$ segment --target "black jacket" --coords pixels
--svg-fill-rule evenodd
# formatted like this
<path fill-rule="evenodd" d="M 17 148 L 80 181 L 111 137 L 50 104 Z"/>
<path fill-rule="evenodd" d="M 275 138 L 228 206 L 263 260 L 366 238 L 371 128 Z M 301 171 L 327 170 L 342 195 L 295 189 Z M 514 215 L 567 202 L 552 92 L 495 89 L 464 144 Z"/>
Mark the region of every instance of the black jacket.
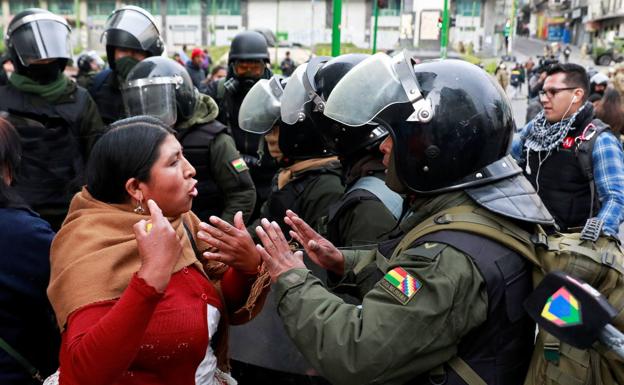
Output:
<path fill-rule="evenodd" d="M 58 367 L 58 351 L 60 344 L 60 334 L 56 324 L 51 306 L 47 298 L 46 291 L 50 275 L 49 251 L 54 234 L 49 225 L 36 214 L 27 209 L 7 208 L 0 208 L 0 288 L 0 336 L 39 370 L 44 377 L 53 373 Z M 38 384 L 25 369 L 2 349 L 0 349 L 0 385 L 33 385 Z"/>

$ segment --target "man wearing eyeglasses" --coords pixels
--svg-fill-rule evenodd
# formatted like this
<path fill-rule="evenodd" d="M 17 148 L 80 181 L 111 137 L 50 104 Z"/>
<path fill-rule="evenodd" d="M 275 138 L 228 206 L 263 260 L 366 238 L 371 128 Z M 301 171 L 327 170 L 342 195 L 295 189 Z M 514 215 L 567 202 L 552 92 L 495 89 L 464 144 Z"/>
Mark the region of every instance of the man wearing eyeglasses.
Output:
<path fill-rule="evenodd" d="M 602 221 L 602 235 L 617 237 L 620 225 L 624 219 L 624 154 L 621 146 L 606 124 L 595 118 L 593 106 L 587 100 L 589 93 L 589 82 L 585 69 L 577 64 L 555 64 L 549 68 L 539 98 L 544 109 L 524 127 L 513 143 L 512 153 L 523 169 L 525 174 L 555 219 L 561 231 L 568 232 L 580 231 L 590 219 L 596 217 Z"/>

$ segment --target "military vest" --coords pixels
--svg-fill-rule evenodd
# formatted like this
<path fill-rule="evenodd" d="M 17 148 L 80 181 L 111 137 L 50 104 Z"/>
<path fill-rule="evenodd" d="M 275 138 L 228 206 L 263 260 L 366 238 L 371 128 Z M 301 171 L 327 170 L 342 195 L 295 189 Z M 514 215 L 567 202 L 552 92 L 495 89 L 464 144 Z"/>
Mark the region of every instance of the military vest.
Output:
<path fill-rule="evenodd" d="M 593 178 L 593 167 L 591 161 L 593 146 L 598 136 L 609 127 L 599 120 L 595 120 L 590 123 L 596 130 L 588 140 L 582 140 L 583 136 L 587 134 L 587 127 L 572 129 L 556 150 L 536 152 L 530 150 L 528 155 L 524 152 L 521 166 L 525 174 L 556 221 L 562 231 L 566 231 L 584 226 L 587 219 L 596 215 L 600 208 Z"/>
<path fill-rule="evenodd" d="M 457 356 L 440 367 L 428 373 L 418 376 L 407 384 L 431 384 L 464 385 L 465 383 L 458 371 L 460 366 L 466 365 L 489 385 L 518 385 L 523 383 L 530 361 L 535 325 L 522 307 L 522 303 L 532 290 L 531 266 L 524 256 L 486 237 L 464 231 L 448 230 L 438 231 L 414 238 L 421 230 L 418 225 L 404 237 L 391 254 L 395 256 L 407 249 L 416 247 L 428 242 L 447 244 L 458 250 L 470 258 L 478 269 L 486 285 L 488 298 L 488 314 L 485 322 L 462 338 L 458 346 Z"/>
<path fill-rule="evenodd" d="M 80 137 L 80 123 L 88 102 L 88 92 L 78 87 L 68 103 L 51 104 L 39 96 L 22 92 L 10 85 L 0 86 L 0 109 L 9 112 L 9 119 L 19 133 L 23 152 L 15 187 L 23 199 L 36 211 L 51 209 L 55 211 L 66 212 L 73 194 L 84 184 L 84 176 L 85 154 L 81 152 Z"/>
<path fill-rule="evenodd" d="M 533 265 L 533 285 L 538 285 L 544 275 L 552 271 L 563 272 L 588 283 L 602 294 L 616 310 L 617 315 L 612 321 L 613 326 L 622 331 L 624 323 L 624 253 L 618 241 L 604 237 L 593 240 L 583 239 L 580 233 L 547 235 L 537 224 L 530 232 L 507 219 L 493 214 L 485 209 L 465 205 L 448 209 L 424 220 L 406 236 L 412 240 L 447 232 L 460 231 L 494 241 L 521 255 Z M 621 359 L 613 352 L 597 344 L 591 349 L 578 349 L 560 341 L 540 328 L 528 371 L 524 381 L 524 385 L 580 385 L 584 384 L 611 385 L 624 383 L 624 372 Z M 465 364 L 470 358 L 461 355 L 461 344 L 458 355 L 447 363 L 468 385 L 480 385 L 496 383 L 489 380 L 488 373 L 478 373 L 478 366 Z M 527 357 L 519 356 L 521 360 Z"/>

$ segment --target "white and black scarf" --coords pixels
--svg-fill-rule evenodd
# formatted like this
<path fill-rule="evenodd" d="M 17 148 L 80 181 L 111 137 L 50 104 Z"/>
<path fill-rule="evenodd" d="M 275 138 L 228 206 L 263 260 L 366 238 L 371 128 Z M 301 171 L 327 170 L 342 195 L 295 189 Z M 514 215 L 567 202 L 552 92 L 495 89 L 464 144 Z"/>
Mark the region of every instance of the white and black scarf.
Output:
<path fill-rule="evenodd" d="M 581 108 L 569 117 L 555 123 L 548 123 L 544 114 L 544 110 L 540 111 L 534 120 L 532 128 L 527 134 L 524 140 L 524 146 L 526 149 L 538 152 L 543 151 L 549 151 L 559 146 L 568 134 L 574 123 L 578 115 L 585 110 L 591 110 L 590 102 L 586 102 Z"/>

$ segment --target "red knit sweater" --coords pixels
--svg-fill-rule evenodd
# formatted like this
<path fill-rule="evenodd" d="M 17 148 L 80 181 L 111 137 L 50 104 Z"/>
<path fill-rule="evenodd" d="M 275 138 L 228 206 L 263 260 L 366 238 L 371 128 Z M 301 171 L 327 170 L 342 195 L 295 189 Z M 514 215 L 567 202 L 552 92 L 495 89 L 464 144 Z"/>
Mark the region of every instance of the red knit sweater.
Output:
<path fill-rule="evenodd" d="M 208 344 L 207 309 L 208 304 L 217 308 L 221 314 L 226 311 L 213 284 L 192 266 L 173 274 L 165 292 L 160 294 L 135 274 L 119 300 L 104 301 L 87 305 L 73 312 L 68 319 L 67 327 L 63 334 L 60 356 L 60 385 L 94 385 L 159 384 L 194 385 L 196 369 L 205 356 Z M 253 280 L 231 268 L 225 274 L 221 282 L 222 293 L 229 309 L 235 309 L 244 303 Z"/>

